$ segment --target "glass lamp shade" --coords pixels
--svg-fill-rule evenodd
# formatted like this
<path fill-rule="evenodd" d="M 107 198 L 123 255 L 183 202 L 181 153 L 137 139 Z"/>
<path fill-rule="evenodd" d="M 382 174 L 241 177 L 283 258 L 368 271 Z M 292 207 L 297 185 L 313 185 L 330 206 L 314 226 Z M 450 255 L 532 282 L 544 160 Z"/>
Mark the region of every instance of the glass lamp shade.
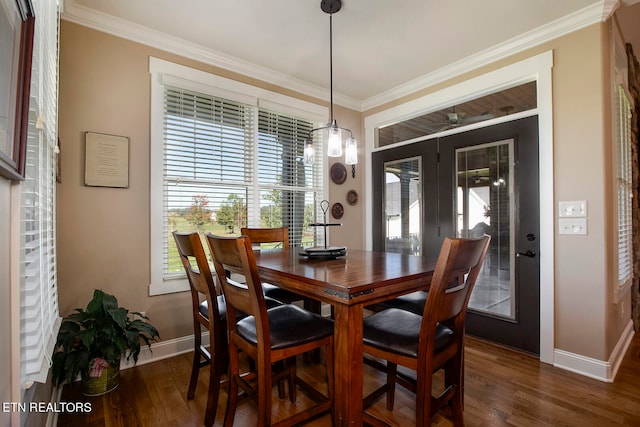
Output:
<path fill-rule="evenodd" d="M 337 127 L 330 127 L 328 130 L 328 138 L 327 155 L 330 157 L 338 157 L 342 155 L 342 145 L 341 128 Z"/>
<path fill-rule="evenodd" d="M 355 138 L 351 137 L 346 140 L 345 147 L 345 163 L 348 165 L 354 165 L 358 163 L 357 152 L 357 142 Z"/>
<path fill-rule="evenodd" d="M 313 164 L 315 161 L 315 152 L 312 141 L 310 140 L 309 140 L 305 142 L 303 154 L 303 160 L 304 164 Z"/>

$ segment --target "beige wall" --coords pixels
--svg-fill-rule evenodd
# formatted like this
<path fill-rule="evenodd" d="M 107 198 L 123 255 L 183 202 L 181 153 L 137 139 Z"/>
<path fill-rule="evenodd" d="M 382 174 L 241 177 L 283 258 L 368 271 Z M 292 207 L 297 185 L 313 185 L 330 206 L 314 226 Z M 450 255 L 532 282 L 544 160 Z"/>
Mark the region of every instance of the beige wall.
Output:
<path fill-rule="evenodd" d="M 150 281 L 149 164 L 150 140 L 150 78 L 147 59 L 152 56 L 242 81 L 293 96 L 297 95 L 289 90 L 236 76 L 231 73 L 67 22 L 61 21 L 59 124 L 62 159 L 62 182 L 58 187 L 58 262 L 60 313 L 65 316 L 75 307 L 84 306 L 90 298 L 94 288 L 100 288 L 117 296 L 121 305 L 133 310 L 146 312 L 164 340 L 192 334 L 189 294 L 185 293 L 148 297 L 148 288 Z M 86 131 L 127 136 L 130 140 L 130 187 L 126 189 L 84 187 L 84 135 Z M 331 244 L 343 244 L 355 248 L 363 247 L 361 216 L 362 203 L 355 207 L 348 206 L 345 200 L 346 192 L 353 188 L 361 194 L 361 173 L 353 180 L 350 175 L 343 186 L 330 185 L 330 203 L 341 201 L 345 207 L 344 226 L 332 236 Z M 336 107 L 335 115 L 341 126 L 351 128 L 360 140 L 360 113 Z M 325 104 L 326 102 L 298 96 L 303 99 Z"/>
<path fill-rule="evenodd" d="M 116 295 L 123 306 L 136 311 L 146 311 L 160 331 L 163 338 L 172 338 L 190 334 L 189 301 L 187 294 L 171 295 L 153 298 L 148 298 L 149 272 L 149 98 L 150 90 L 147 58 L 137 45 L 62 22 L 61 40 L 59 106 L 59 136 L 61 144 L 61 183 L 58 187 L 58 273 L 60 313 L 65 316 L 74 308 L 86 305 L 96 287 Z M 130 177 L 128 189 L 84 187 L 84 134 L 87 130 L 130 137 Z"/>
<path fill-rule="evenodd" d="M 340 202 L 344 208 L 344 216 L 338 220 L 333 218 L 329 212 L 327 222 L 337 222 L 342 223 L 343 227 L 330 227 L 328 231 L 329 235 L 329 244 L 339 246 L 346 246 L 353 249 L 364 249 L 364 207 L 366 203 L 364 192 L 364 184 L 363 180 L 364 172 L 363 164 L 365 160 L 363 156 L 364 148 L 364 134 L 361 130 L 362 126 L 361 114 L 339 106 L 335 106 L 334 115 L 340 126 L 352 130 L 359 143 L 358 163 L 356 170 L 355 178 L 352 177 L 352 169 L 351 165 L 346 165 L 348 177 L 342 185 L 337 185 L 329 180 L 329 193 L 330 211 L 333 203 Z M 354 207 L 348 204 L 346 199 L 347 193 L 351 190 L 355 190 L 359 197 L 358 202 Z M 327 167 L 327 174 L 329 174 L 333 159 Z M 342 161 L 344 159 L 336 159 Z"/>
<path fill-rule="evenodd" d="M 609 75 L 605 71 L 602 36 L 606 30 L 606 26 L 594 26 L 565 38 L 565 43 L 558 46 L 554 68 L 554 131 L 555 187 L 556 201 L 567 200 L 588 200 L 588 235 L 583 237 L 556 235 L 556 348 L 606 361 L 611 351 L 606 340 L 606 329 L 611 326 L 606 321 L 607 300 L 613 289 L 609 274 L 608 243 L 612 205 L 607 203 L 606 192 L 610 181 L 609 152 L 608 147 L 611 143 L 608 114 L 609 110 L 605 103 L 609 101 Z"/>

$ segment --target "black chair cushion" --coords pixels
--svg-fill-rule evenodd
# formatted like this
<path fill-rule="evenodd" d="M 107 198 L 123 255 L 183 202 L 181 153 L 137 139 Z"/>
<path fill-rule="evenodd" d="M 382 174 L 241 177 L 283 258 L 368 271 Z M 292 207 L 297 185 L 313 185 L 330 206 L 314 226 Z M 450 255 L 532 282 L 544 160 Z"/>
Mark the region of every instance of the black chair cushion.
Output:
<path fill-rule="evenodd" d="M 269 297 L 281 302 L 290 304 L 295 301 L 303 300 L 303 296 L 295 293 L 288 290 L 283 289 L 275 285 L 268 283 L 262 283 L 263 293 L 266 297 Z"/>
<path fill-rule="evenodd" d="M 405 310 L 392 308 L 372 315 L 364 319 L 364 342 L 369 345 L 379 348 L 386 351 L 405 356 L 417 358 L 418 354 L 418 342 L 422 317 Z M 435 344 L 435 352 L 442 350 L 450 343 L 455 333 L 444 325 L 438 324 L 436 333 Z"/>
<path fill-rule="evenodd" d="M 227 316 L 226 303 L 223 295 L 217 297 L 218 309 L 221 321 L 226 321 Z M 281 302 L 269 297 L 265 297 L 265 302 L 268 310 L 269 309 L 283 304 Z M 208 303 L 205 299 L 199 306 L 199 310 L 202 315 L 206 318 L 208 318 Z M 239 319 L 246 317 L 246 314 L 237 311 L 236 318 Z"/>
<path fill-rule="evenodd" d="M 221 320 L 226 321 L 226 304 L 223 296 L 218 296 L 217 299 L 218 309 Z M 206 318 L 208 318 L 208 302 L 209 301 L 205 300 L 200 303 L 199 308 L 200 313 Z"/>
<path fill-rule="evenodd" d="M 400 296 L 390 300 L 385 301 L 375 304 L 376 311 L 380 311 L 391 308 L 399 308 L 413 313 L 419 315 L 423 314 L 428 292 L 424 291 L 417 291 L 412 293 Z"/>
<path fill-rule="evenodd" d="M 324 338 L 333 334 L 333 321 L 322 317 L 292 304 L 284 304 L 267 311 L 270 331 L 271 348 L 275 350 L 285 348 L 310 342 Z M 257 344 L 256 329 L 255 319 L 252 315 L 241 320 L 237 324 L 237 331 L 243 338 L 255 345 Z"/>

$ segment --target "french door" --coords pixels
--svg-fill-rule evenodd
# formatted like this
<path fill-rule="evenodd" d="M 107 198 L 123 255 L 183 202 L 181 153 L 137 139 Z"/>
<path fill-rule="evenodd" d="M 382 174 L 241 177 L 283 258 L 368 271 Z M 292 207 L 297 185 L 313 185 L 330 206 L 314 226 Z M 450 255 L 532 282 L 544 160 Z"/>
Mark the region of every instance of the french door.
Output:
<path fill-rule="evenodd" d="M 467 333 L 535 354 L 539 354 L 539 249 L 538 128 L 537 117 L 532 117 L 377 152 L 372 155 L 373 179 L 373 225 L 373 249 L 437 257 L 443 240 L 446 236 L 471 237 L 487 234 L 492 236 L 490 248 L 470 300 L 466 329 Z"/>

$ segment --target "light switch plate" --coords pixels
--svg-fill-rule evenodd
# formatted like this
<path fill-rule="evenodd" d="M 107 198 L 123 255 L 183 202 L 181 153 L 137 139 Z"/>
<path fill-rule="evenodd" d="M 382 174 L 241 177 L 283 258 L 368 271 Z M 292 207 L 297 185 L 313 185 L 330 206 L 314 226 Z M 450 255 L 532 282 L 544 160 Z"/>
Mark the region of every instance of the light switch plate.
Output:
<path fill-rule="evenodd" d="M 587 235 L 587 222 L 586 218 L 560 218 L 559 221 L 559 234 L 572 235 Z"/>
<path fill-rule="evenodd" d="M 559 217 L 570 217 L 587 218 L 587 202 L 584 200 L 580 201 L 559 201 Z"/>

